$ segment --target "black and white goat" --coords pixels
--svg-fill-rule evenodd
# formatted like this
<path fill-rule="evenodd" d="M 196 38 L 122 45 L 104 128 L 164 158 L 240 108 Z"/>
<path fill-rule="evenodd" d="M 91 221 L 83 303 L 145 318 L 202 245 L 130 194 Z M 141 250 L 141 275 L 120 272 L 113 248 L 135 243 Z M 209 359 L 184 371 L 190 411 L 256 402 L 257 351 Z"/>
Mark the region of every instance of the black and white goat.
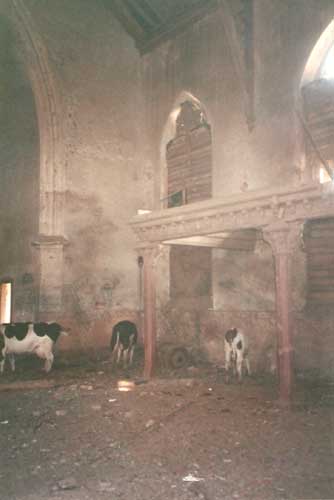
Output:
<path fill-rule="evenodd" d="M 113 365 L 116 361 L 117 366 L 123 357 L 123 368 L 127 368 L 128 364 L 131 366 L 132 365 L 134 349 L 137 342 L 138 335 L 136 325 L 132 322 L 125 320 L 118 323 L 114 326 L 112 331 L 111 346 L 111 360 Z"/>
<path fill-rule="evenodd" d="M 239 380 L 242 381 L 243 371 L 243 365 L 245 365 L 248 375 L 250 375 L 250 365 L 248 357 L 248 340 L 245 334 L 240 330 L 236 328 L 228 329 L 225 335 L 225 367 L 227 380 L 229 380 L 229 375 L 232 369 L 233 376 L 237 375 Z"/>

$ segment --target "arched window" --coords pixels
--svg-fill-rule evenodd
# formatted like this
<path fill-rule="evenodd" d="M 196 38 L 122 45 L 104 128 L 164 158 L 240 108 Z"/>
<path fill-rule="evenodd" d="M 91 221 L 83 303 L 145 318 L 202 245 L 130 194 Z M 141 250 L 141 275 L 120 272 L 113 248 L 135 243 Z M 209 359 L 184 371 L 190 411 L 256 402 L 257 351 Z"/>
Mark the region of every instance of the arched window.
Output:
<path fill-rule="evenodd" d="M 167 144 L 166 151 L 167 175 L 167 191 L 168 207 L 171 207 L 199 201 L 210 198 L 212 194 L 212 162 L 211 139 L 211 130 L 204 113 L 200 106 L 196 103 L 187 99 L 180 106 L 176 119 L 176 130 L 175 137 Z"/>
<path fill-rule="evenodd" d="M 313 178 L 318 178 L 321 183 L 331 181 L 327 168 L 334 170 L 334 19 L 320 37 L 310 55 L 305 68 L 301 84 L 301 89 L 303 101 L 304 119 L 311 137 L 306 137 L 306 153 L 307 163 L 313 174 Z M 321 305 L 331 306 L 334 302 L 334 218 L 310 220 L 304 226 L 304 240 L 306 256 L 307 280 L 307 297 L 308 305 L 313 305 L 317 307 Z"/>
<path fill-rule="evenodd" d="M 320 158 L 322 158 L 327 166 L 332 170 L 334 166 L 334 19 L 320 37 L 318 41 L 315 45 L 306 64 L 301 83 L 301 90 L 303 105 L 305 123 L 312 140 L 306 140 L 306 153 L 307 163 L 314 179 L 318 178 L 319 182 L 323 183 L 331 180 L 326 168 Z"/>
<path fill-rule="evenodd" d="M 320 74 L 321 78 L 328 80 L 333 80 L 334 78 L 334 43 L 329 50 L 321 67 Z"/>

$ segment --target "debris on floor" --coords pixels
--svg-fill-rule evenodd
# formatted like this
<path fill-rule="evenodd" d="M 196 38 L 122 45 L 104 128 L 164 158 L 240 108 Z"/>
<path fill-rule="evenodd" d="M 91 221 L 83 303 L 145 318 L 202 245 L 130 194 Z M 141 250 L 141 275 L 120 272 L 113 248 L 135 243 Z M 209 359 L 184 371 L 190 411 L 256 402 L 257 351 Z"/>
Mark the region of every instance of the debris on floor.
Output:
<path fill-rule="evenodd" d="M 334 498 L 333 402 L 334 386 L 307 386 L 304 381 L 298 386 L 290 409 L 281 409 L 276 400 L 277 388 L 274 382 L 253 378 L 245 380 L 243 384 L 224 384 L 216 369 L 194 372 L 189 377 L 159 378 L 144 381 L 135 370 L 130 377 L 97 364 L 94 369 L 68 367 L 53 371 L 52 378 L 36 378 L 36 372 L 19 370 L 0 379 L 0 499 L 6 500 L 105 500 L 110 498 L 140 500 L 198 500 L 275 500 L 303 498 Z M 131 387 L 130 391 L 119 391 L 119 381 L 126 381 L 125 387 Z"/>

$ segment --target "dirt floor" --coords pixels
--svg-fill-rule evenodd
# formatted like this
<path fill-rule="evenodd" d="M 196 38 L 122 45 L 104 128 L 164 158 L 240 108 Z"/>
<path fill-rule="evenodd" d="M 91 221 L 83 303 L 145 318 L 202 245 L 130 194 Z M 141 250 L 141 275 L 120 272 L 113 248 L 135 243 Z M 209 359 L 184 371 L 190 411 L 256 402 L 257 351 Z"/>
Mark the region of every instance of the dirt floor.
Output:
<path fill-rule="evenodd" d="M 257 500 L 288 499 L 334 500 L 334 384 L 297 384 L 292 407 L 284 410 L 276 403 L 277 388 L 274 380 L 257 377 L 247 378 L 243 384 L 225 383 L 223 373 L 211 366 L 191 368 L 170 376 L 162 375 L 148 382 L 142 381 L 140 365 L 127 375 L 121 370 L 113 371 L 107 361 L 66 364 L 58 361 L 49 375 L 45 376 L 36 364 L 18 360 L 16 374 L 6 373 L 0 380 L 0 500 L 105 500 L 109 499 L 182 500 L 246 499 Z M 135 383 L 129 392 L 118 391 L 118 381 L 130 376 Z"/>

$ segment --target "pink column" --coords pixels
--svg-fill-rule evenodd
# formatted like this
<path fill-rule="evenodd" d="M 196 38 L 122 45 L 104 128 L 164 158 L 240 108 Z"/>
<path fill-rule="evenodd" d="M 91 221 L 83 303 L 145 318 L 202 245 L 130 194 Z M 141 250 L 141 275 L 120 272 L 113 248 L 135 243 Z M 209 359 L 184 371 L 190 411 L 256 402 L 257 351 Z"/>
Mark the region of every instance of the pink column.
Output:
<path fill-rule="evenodd" d="M 293 347 L 292 343 L 293 325 L 294 320 L 292 308 L 290 270 L 291 272 L 291 260 L 294 250 L 298 244 L 301 228 L 299 224 L 290 225 L 282 223 L 276 226 L 268 227 L 264 232 L 264 239 L 269 242 L 272 248 L 275 259 L 276 299 L 276 315 L 278 342 L 278 361 L 279 383 L 279 399 L 284 404 L 290 403 L 293 385 Z"/>
<path fill-rule="evenodd" d="M 144 373 L 144 378 L 151 378 L 154 372 L 156 353 L 156 301 L 155 278 L 155 271 L 156 247 L 146 247 L 142 253 L 144 261 L 143 266 L 143 294 L 144 312 L 143 325 L 144 329 L 143 333 L 145 358 Z"/>

